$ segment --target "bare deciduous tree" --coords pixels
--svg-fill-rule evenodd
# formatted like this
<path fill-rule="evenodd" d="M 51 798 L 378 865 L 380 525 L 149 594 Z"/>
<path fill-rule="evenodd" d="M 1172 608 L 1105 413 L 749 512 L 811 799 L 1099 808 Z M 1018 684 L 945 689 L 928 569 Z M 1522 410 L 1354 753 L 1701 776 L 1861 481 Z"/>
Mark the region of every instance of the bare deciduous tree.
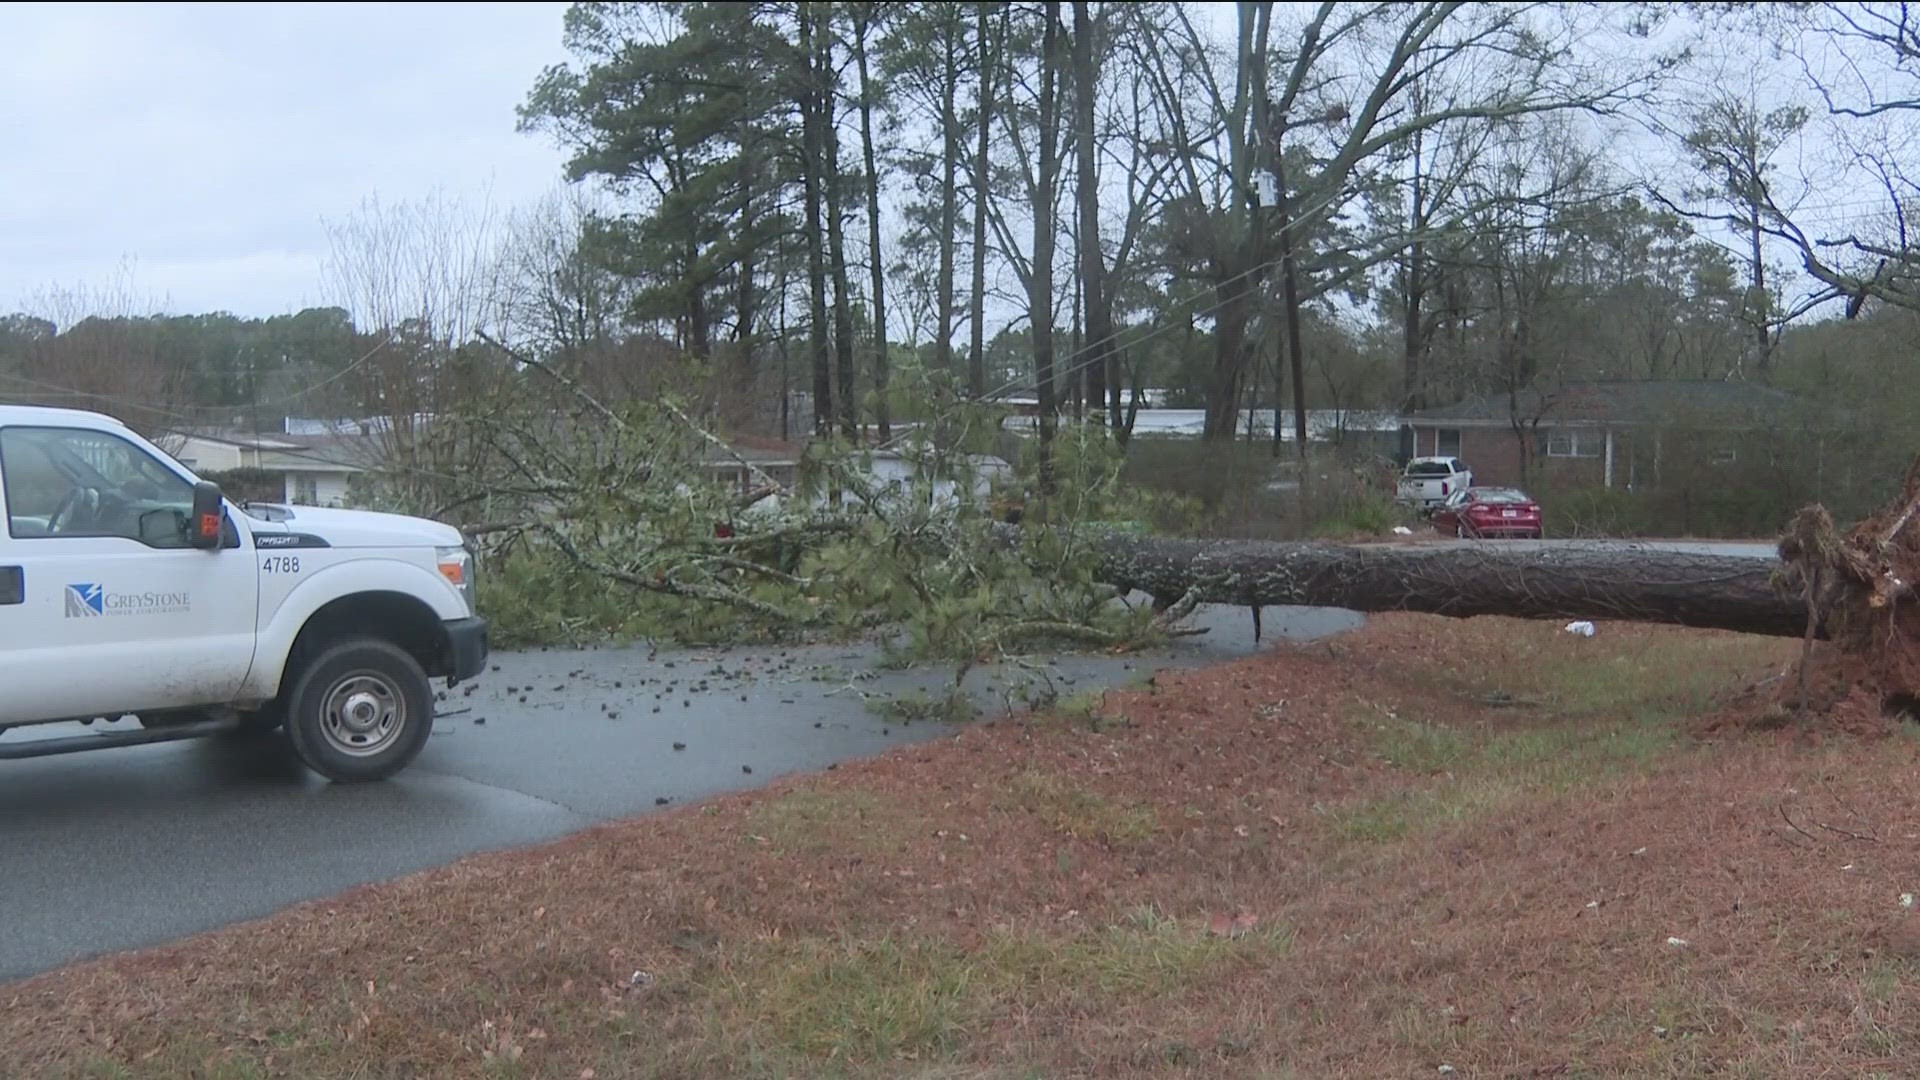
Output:
<path fill-rule="evenodd" d="M 476 204 L 439 194 L 389 204 L 371 198 L 343 219 L 327 223 L 329 249 L 322 276 L 330 297 L 354 315 L 359 358 L 332 377 L 346 386 L 355 410 L 349 418 L 375 440 L 382 468 L 399 501 L 416 506 L 429 504 L 461 467 L 462 448 L 452 440 L 429 437 L 434 424 L 486 389 L 498 374 L 499 362 L 478 340 L 501 320 L 506 270 L 499 253 L 505 224 L 489 200 Z"/>

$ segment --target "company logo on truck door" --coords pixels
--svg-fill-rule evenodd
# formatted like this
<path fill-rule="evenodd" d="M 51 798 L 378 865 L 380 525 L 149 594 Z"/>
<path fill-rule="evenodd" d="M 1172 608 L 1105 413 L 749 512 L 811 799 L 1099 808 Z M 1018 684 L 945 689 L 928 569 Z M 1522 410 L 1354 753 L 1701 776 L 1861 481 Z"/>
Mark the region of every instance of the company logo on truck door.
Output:
<path fill-rule="evenodd" d="M 65 596 L 65 613 L 68 618 L 83 617 L 96 617 L 104 614 L 104 592 L 101 586 L 94 584 L 68 584 Z"/>
<path fill-rule="evenodd" d="M 69 618 L 85 618 L 149 614 L 181 614 L 191 610 L 191 594 L 187 592 L 163 592 L 155 591 L 135 593 L 107 592 L 102 585 L 88 583 L 68 584 L 65 595 L 65 615 Z"/>

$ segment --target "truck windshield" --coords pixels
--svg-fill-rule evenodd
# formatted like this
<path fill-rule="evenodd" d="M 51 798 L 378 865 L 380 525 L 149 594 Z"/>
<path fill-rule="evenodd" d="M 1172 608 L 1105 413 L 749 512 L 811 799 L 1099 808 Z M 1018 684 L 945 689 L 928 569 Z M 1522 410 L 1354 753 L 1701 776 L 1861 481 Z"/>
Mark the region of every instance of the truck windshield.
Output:
<path fill-rule="evenodd" d="M 1407 466 L 1405 476 L 1412 478 L 1442 478 L 1452 475 L 1452 470 L 1446 462 L 1436 461 L 1417 461 L 1411 463 Z"/>

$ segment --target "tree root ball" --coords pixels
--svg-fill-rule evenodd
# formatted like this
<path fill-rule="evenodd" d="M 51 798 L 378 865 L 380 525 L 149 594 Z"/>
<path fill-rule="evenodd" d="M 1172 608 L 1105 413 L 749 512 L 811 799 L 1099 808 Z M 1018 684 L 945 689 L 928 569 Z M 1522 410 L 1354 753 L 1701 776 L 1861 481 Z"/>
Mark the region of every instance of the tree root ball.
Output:
<path fill-rule="evenodd" d="M 1770 685 L 1771 712 L 1827 719 L 1836 727 L 1864 732 L 1886 731 L 1902 721 L 1920 721 L 1920 604 L 1916 604 L 1914 582 L 1920 582 L 1920 459 L 1916 459 L 1894 501 L 1840 535 L 1824 508 L 1812 505 L 1795 515 L 1781 539 L 1778 587 L 1803 599 L 1813 623 L 1796 670 Z"/>

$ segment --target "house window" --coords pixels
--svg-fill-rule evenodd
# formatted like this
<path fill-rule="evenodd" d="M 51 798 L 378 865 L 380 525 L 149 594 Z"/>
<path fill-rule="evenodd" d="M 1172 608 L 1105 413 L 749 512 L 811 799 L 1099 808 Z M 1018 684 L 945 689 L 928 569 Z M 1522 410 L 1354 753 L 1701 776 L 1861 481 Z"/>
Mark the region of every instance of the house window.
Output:
<path fill-rule="evenodd" d="M 317 483 L 316 477 L 296 477 L 294 481 L 294 496 L 292 501 L 297 504 L 310 506 L 318 504 Z"/>
<path fill-rule="evenodd" d="M 1549 457 L 1566 457 L 1573 458 L 1602 456 L 1606 437 L 1603 432 L 1587 430 L 1563 430 L 1549 432 L 1545 445 L 1545 454 Z"/>
<path fill-rule="evenodd" d="M 1449 457 L 1458 456 L 1461 452 L 1461 429 L 1436 429 L 1436 439 L 1435 456 Z"/>

